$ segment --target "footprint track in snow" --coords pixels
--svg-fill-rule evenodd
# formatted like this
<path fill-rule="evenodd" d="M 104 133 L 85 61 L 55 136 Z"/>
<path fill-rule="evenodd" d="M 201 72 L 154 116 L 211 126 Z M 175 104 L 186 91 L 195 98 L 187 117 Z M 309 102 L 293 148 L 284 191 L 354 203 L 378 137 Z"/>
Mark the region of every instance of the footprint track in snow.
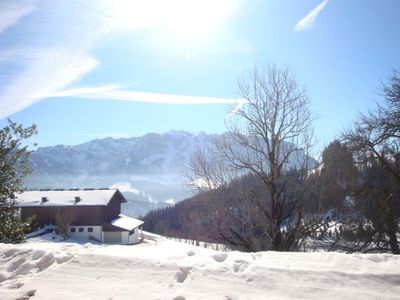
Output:
<path fill-rule="evenodd" d="M 21 275 L 32 273 L 40 272 L 52 266 L 54 263 L 61 264 L 70 260 L 73 256 L 70 254 L 63 254 L 51 252 L 47 252 L 42 250 L 33 250 L 11 249 L 0 251 L 0 282 L 12 280 Z M 10 284 L 18 288 L 18 282 L 11 282 Z"/>
<path fill-rule="evenodd" d="M 178 271 L 177 271 L 175 275 L 175 280 L 176 278 L 177 283 L 182 283 L 186 280 L 189 275 L 192 268 L 191 266 L 187 266 L 185 267 L 180 267 Z"/>
<path fill-rule="evenodd" d="M 241 273 L 245 271 L 249 266 L 249 263 L 247 261 L 243 260 L 235 260 L 233 265 L 233 269 L 234 273 Z"/>

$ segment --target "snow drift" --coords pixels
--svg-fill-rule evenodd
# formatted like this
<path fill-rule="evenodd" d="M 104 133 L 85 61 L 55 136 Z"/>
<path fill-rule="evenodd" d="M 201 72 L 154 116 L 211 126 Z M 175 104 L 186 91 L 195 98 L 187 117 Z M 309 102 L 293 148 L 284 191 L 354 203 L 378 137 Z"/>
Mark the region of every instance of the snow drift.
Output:
<path fill-rule="evenodd" d="M 389 254 L 352 255 L 337 253 L 281 253 L 273 252 L 243 253 L 235 251 L 229 252 L 220 252 L 177 242 L 149 234 L 143 243 L 134 246 L 82 244 L 67 242 L 50 242 L 40 238 L 32 239 L 27 243 L 20 245 L 12 245 L 0 244 L 0 299 L 51 299 L 173 299 L 177 300 L 192 299 L 384 299 L 398 299 L 400 292 L 400 258 Z"/>

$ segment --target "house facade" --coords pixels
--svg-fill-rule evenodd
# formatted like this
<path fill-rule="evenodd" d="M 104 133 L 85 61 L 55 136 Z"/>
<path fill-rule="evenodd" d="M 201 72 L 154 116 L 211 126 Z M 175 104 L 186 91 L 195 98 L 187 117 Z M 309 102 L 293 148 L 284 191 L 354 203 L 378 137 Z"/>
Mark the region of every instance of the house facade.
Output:
<path fill-rule="evenodd" d="M 117 189 L 85 189 L 53 190 L 43 189 L 41 190 L 29 190 L 17 195 L 17 205 L 20 209 L 21 213 L 21 218 L 25 219 L 35 215 L 34 224 L 39 228 L 56 228 L 60 231 L 67 231 L 69 236 L 76 239 L 90 240 L 90 239 L 105 243 L 132 244 L 138 243 L 141 238 L 141 228 L 144 222 L 121 214 L 121 204 L 127 202 L 121 192 Z"/>

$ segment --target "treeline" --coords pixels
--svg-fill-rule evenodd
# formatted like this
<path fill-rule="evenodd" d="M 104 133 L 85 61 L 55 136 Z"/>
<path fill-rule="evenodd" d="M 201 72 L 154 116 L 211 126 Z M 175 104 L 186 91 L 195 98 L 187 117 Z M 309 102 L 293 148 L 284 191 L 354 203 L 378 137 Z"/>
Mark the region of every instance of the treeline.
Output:
<path fill-rule="evenodd" d="M 207 160 L 206 152 L 201 152 L 194 159 L 189 169 L 194 173 L 193 178 L 201 178 L 201 193 L 172 207 L 148 213 L 144 218 L 146 230 L 175 237 L 223 243 L 243 251 L 275 250 L 280 251 L 297 251 L 315 249 L 372 252 L 389 252 L 400 254 L 399 242 L 400 238 L 400 75 L 395 70 L 388 84 L 383 87 L 383 100 L 374 111 L 359 116 L 352 126 L 340 134 L 339 138 L 325 148 L 318 163 L 310 166 L 308 158 L 306 163 L 289 164 L 289 157 L 307 145 L 298 138 L 308 129 L 308 118 L 302 119 L 307 111 L 303 109 L 306 103 L 286 70 L 282 71 L 274 67 L 263 74 L 256 72 L 250 81 L 251 87 L 244 85 L 243 91 L 249 102 L 237 115 L 247 123 L 246 132 L 239 131 L 236 123 L 231 132 L 235 143 L 226 141 L 217 145 L 212 161 Z"/>
<path fill-rule="evenodd" d="M 200 241 L 215 243 L 221 243 L 222 241 L 216 229 L 212 212 L 212 205 L 213 201 L 218 199 L 211 199 L 215 196 L 215 192 L 203 192 L 189 199 L 180 202 L 171 207 L 168 207 L 151 211 L 143 217 L 144 225 L 144 230 L 171 237 L 186 239 L 194 239 Z"/>

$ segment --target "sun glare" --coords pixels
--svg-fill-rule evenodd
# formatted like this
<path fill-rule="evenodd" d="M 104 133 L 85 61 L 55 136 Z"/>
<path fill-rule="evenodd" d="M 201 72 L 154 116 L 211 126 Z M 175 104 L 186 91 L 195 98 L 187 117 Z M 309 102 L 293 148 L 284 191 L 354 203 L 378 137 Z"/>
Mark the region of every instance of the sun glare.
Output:
<path fill-rule="evenodd" d="M 149 29 L 156 30 L 161 34 L 187 42 L 194 42 L 206 39 L 211 33 L 215 31 L 221 26 L 233 9 L 235 0 L 168 0 L 150 0 L 144 1 L 130 0 L 118 0 L 112 2 L 110 9 L 113 27 L 135 30 L 142 30 Z"/>

